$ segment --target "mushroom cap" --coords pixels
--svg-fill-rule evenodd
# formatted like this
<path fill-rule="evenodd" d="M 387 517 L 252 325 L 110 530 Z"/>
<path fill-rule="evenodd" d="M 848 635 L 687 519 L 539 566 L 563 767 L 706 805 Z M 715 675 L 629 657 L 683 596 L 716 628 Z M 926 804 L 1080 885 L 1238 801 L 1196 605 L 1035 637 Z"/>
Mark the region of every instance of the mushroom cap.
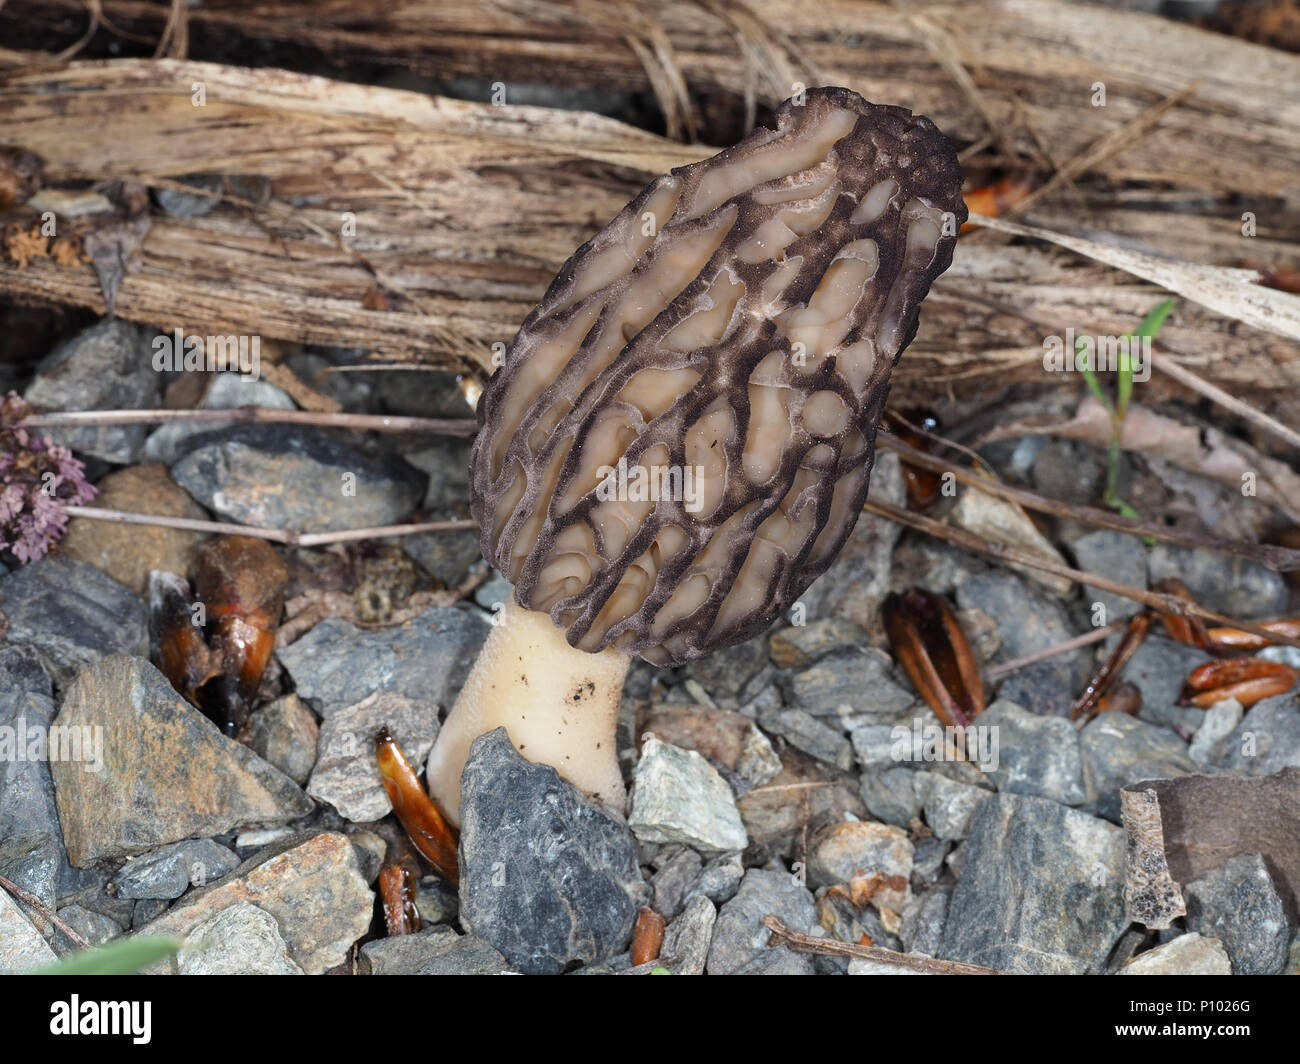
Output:
<path fill-rule="evenodd" d="M 520 606 L 548 613 L 572 645 L 593 652 L 614 646 L 661 666 L 680 664 L 763 631 L 829 566 L 851 532 L 864 500 L 891 369 L 917 329 L 919 303 L 950 262 L 958 228 L 967 219 L 955 150 L 931 122 L 902 108 L 873 104 L 847 89 L 827 87 L 781 105 L 773 122 L 713 158 L 679 169 L 650 183 L 615 219 L 573 254 L 515 336 L 478 406 L 479 429 L 471 455 L 471 503 L 486 557 L 513 582 Z"/>

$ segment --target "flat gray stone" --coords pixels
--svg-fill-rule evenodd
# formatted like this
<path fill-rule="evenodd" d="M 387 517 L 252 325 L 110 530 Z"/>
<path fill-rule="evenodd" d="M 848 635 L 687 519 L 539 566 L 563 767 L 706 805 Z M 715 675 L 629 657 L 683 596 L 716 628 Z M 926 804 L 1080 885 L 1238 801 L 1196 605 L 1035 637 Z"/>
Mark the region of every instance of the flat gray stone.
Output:
<path fill-rule="evenodd" d="M 275 919 L 271 914 L 249 902 L 241 902 L 217 912 L 197 925 L 186 935 L 176 958 L 179 975 L 302 975 L 303 970 L 290 956 Z"/>
<path fill-rule="evenodd" d="M 766 915 L 773 914 L 793 931 L 820 937 L 825 934 L 818 923 L 813 896 L 794 875 L 781 871 L 750 868 L 746 873 L 736 896 L 722 907 L 718 914 L 707 958 L 707 971 L 713 975 L 738 973 L 755 962 L 763 970 L 775 974 L 771 966 L 775 964 L 799 974 L 811 973 L 813 967 L 804 955 L 794 953 L 784 946 L 767 947 L 772 934 L 761 922 Z"/>
<path fill-rule="evenodd" d="M 892 659 L 875 647 L 856 647 L 831 653 L 793 675 L 789 681 L 793 705 L 816 717 L 841 718 L 851 717 L 863 721 L 893 721 L 914 702 L 915 696 L 892 679 Z"/>
<path fill-rule="evenodd" d="M 990 797 L 990 791 L 968 784 L 952 780 L 936 773 L 917 771 L 914 775 L 914 784 L 923 807 L 926 823 L 938 838 L 949 841 L 958 841 L 967 837 L 972 818 L 982 803 Z"/>
<path fill-rule="evenodd" d="M 57 957 L 44 938 L 6 891 L 0 888 L 0 974 L 18 974 L 55 961 Z"/>
<path fill-rule="evenodd" d="M 744 850 L 749 840 L 731 789 L 713 767 L 697 751 L 685 750 L 652 737 L 643 744 L 635 775 L 629 825 L 640 842 L 677 843 L 689 846 L 705 854 Z"/>
<path fill-rule="evenodd" d="M 210 839 L 186 841 L 164 846 L 153 852 L 127 862 L 113 880 L 119 897 L 134 899 L 153 899 L 172 900 L 179 897 L 192 886 L 203 886 L 220 878 L 240 865 L 240 860 L 234 852 Z"/>
<path fill-rule="evenodd" d="M 316 762 L 320 729 L 315 718 L 296 693 L 291 693 L 271 702 L 250 716 L 248 745 L 260 756 L 301 786 L 307 781 Z"/>
<path fill-rule="evenodd" d="M 1078 736 L 1072 723 L 1065 718 L 1040 716 L 1004 699 L 998 699 L 979 716 L 979 725 L 998 729 L 998 768 L 988 772 L 1000 791 L 1018 794 L 1037 795 L 1064 804 L 1080 804 L 1086 799 Z"/>
<path fill-rule="evenodd" d="M 695 895 L 687 903 L 685 907 L 666 929 L 661 954 L 665 958 L 680 958 L 672 970 L 678 975 L 703 975 L 717 914 L 714 904 L 704 895 Z"/>
<path fill-rule="evenodd" d="M 1174 777 L 1195 771 L 1196 766 L 1187 755 L 1187 744 L 1172 730 L 1117 712 L 1101 714 L 1086 725 L 1079 737 L 1090 794 L 1089 809 L 1114 822 L 1120 821 L 1120 790 L 1128 784 L 1146 779 Z"/>
<path fill-rule="evenodd" d="M 1118 975 L 1232 975 L 1232 966 L 1220 940 L 1193 932 L 1184 934 L 1137 956 L 1118 971 Z"/>
<path fill-rule="evenodd" d="M 487 943 L 475 935 L 461 935 L 446 926 L 433 926 L 413 935 L 404 935 L 375 940 L 364 945 L 361 950 L 361 970 L 374 975 L 487 975 L 510 974 L 510 968 L 505 958 Z"/>
<path fill-rule="evenodd" d="M 1288 767 L 1300 767 L 1300 705 L 1294 691 L 1257 702 L 1246 714 L 1236 729 L 1220 742 L 1217 766 L 1234 775 L 1258 777 L 1271 775 Z"/>
<path fill-rule="evenodd" d="M 1281 973 L 1286 964 L 1291 935 L 1284 906 L 1261 855 L 1253 854 L 1230 858 L 1223 865 L 1182 886 L 1187 908 L 1186 924 L 1189 930 L 1220 940 L 1231 961 L 1233 975 L 1268 975 Z"/>

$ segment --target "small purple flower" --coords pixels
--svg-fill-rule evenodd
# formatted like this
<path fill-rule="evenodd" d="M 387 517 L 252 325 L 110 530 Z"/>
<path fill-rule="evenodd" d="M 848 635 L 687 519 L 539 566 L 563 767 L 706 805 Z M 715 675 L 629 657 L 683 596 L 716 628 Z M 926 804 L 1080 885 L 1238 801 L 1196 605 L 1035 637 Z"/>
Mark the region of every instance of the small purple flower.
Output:
<path fill-rule="evenodd" d="M 66 448 L 56 445 L 49 436 L 35 436 L 17 423 L 31 414 L 31 409 L 16 393 L 10 392 L 0 403 L 0 550 L 8 550 L 21 562 L 26 563 L 41 558 L 66 531 L 68 516 L 64 508 L 69 505 L 84 505 L 95 497 L 97 489 L 86 481 L 83 464 Z"/>

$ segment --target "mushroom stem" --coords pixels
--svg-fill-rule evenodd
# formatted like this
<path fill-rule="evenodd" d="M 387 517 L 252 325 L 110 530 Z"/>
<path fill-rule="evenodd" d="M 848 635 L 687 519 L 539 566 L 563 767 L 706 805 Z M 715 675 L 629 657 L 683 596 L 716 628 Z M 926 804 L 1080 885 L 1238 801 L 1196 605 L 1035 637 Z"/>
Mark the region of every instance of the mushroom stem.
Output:
<path fill-rule="evenodd" d="M 613 647 L 594 654 L 572 647 L 546 613 L 522 609 L 511 596 L 496 620 L 429 756 L 426 775 L 429 793 L 452 822 L 459 826 L 461 776 L 474 739 L 503 725 L 515 747 L 528 760 L 553 766 L 559 774 L 599 801 L 622 809 L 626 796 L 616 752 L 616 730 L 621 691 L 631 658 Z"/>

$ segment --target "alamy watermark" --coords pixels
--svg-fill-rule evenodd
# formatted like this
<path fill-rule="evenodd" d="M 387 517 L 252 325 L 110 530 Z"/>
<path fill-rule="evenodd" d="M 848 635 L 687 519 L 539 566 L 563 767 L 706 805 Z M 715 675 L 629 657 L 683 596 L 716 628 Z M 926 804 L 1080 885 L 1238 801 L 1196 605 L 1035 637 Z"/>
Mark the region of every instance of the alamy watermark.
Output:
<path fill-rule="evenodd" d="M 972 762 L 985 772 L 997 771 L 999 763 L 999 730 L 997 725 L 942 726 L 924 723 L 920 717 L 913 718 L 911 727 L 902 724 L 892 727 L 890 735 L 890 757 L 896 762 Z"/>
<path fill-rule="evenodd" d="M 239 372 L 246 381 L 257 381 L 260 376 L 260 335 L 187 335 L 178 327 L 170 334 L 158 334 L 152 341 L 153 354 L 152 365 L 156 372 Z"/>
<path fill-rule="evenodd" d="M 84 772 L 99 773 L 103 767 L 103 727 L 98 725 L 46 725 L 38 723 L 29 724 L 25 717 L 18 717 L 14 724 L 0 725 L 0 762 L 20 763 L 25 762 L 69 762 L 82 764 Z"/>
<path fill-rule="evenodd" d="M 621 457 L 617 466 L 602 465 L 597 472 L 601 479 L 595 490 L 596 498 L 601 501 L 629 501 L 638 502 L 667 500 L 682 502 L 687 513 L 698 513 L 703 507 L 701 492 L 704 472 L 702 467 L 668 465 L 647 467 L 639 465 L 629 467 L 626 458 Z"/>
<path fill-rule="evenodd" d="M 1110 336 L 1076 335 L 1074 328 L 1067 328 L 1064 335 L 1048 335 L 1043 342 L 1043 369 L 1049 372 L 1073 372 L 1091 370 L 1098 372 L 1132 372 L 1132 381 L 1141 383 L 1150 379 L 1152 364 L 1152 340 L 1150 336 Z"/>

